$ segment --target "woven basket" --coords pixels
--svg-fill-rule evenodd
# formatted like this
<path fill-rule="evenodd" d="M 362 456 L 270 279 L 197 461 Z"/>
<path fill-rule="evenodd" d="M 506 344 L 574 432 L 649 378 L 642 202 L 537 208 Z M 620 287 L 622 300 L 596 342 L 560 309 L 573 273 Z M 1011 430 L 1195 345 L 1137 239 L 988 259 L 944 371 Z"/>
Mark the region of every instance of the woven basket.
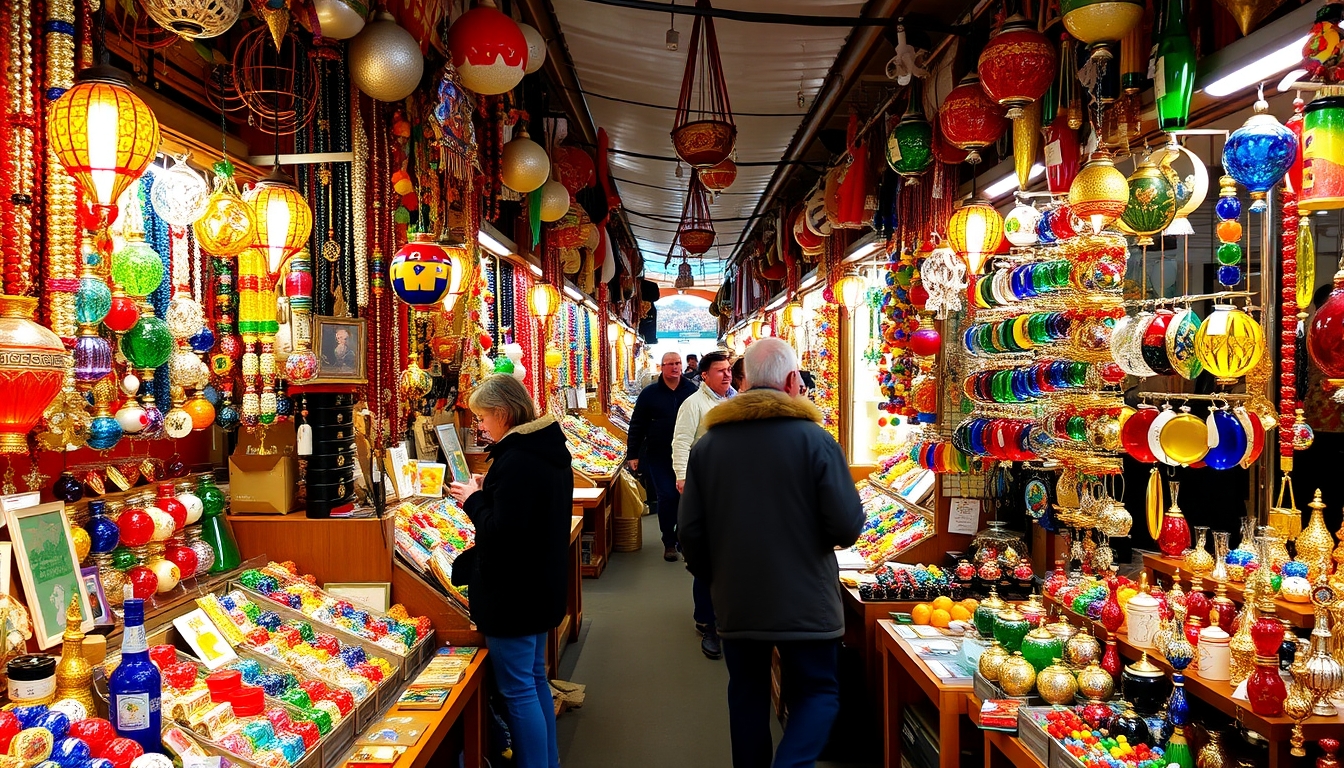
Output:
<path fill-rule="evenodd" d="M 636 552 L 642 548 L 642 519 L 637 517 L 631 518 L 618 517 L 613 519 L 614 533 L 613 549 L 617 552 Z"/>

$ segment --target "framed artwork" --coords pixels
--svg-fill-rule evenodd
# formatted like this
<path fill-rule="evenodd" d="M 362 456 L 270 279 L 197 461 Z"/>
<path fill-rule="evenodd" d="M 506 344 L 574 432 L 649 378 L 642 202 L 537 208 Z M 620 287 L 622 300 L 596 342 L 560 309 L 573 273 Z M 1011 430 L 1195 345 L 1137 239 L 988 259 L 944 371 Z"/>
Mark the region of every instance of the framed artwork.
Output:
<path fill-rule="evenodd" d="M 80 572 L 85 594 L 93 611 L 94 625 L 99 626 L 114 626 L 114 617 L 109 607 L 96 566 L 84 567 Z"/>
<path fill-rule="evenodd" d="M 437 425 L 436 431 L 437 438 L 445 456 L 445 460 L 454 481 L 464 483 L 469 482 L 471 474 L 465 458 L 464 452 L 456 429 L 456 425 L 451 423 Z"/>
<path fill-rule="evenodd" d="M 34 636 L 42 650 L 61 642 L 65 626 L 65 614 L 72 597 L 79 597 L 82 617 L 81 628 L 86 633 L 94 628 L 94 614 L 86 591 L 71 535 L 69 521 L 62 502 L 55 502 L 22 509 L 5 508 L 4 513 L 16 554 L 29 610 L 32 616 Z"/>
<path fill-rule="evenodd" d="M 391 586 L 390 582 L 350 582 L 346 583 L 323 583 L 323 589 L 332 595 L 346 599 L 353 603 L 381 612 L 385 612 L 389 609 Z"/>
<path fill-rule="evenodd" d="M 364 319 L 313 316 L 313 346 L 318 362 L 316 375 L 309 383 L 315 384 L 330 383 L 352 383 L 361 384 L 366 382 L 366 328 Z"/>
<path fill-rule="evenodd" d="M 391 485 L 395 490 L 396 498 L 403 500 L 408 499 L 415 495 L 414 487 L 417 475 L 417 460 L 409 459 L 409 452 L 407 444 L 403 442 L 388 448 L 384 458 L 385 464 L 384 470 Z"/>
<path fill-rule="evenodd" d="M 446 467 L 443 463 L 428 462 L 420 461 L 417 466 L 416 492 L 417 496 L 432 498 L 441 498 L 443 490 Z"/>

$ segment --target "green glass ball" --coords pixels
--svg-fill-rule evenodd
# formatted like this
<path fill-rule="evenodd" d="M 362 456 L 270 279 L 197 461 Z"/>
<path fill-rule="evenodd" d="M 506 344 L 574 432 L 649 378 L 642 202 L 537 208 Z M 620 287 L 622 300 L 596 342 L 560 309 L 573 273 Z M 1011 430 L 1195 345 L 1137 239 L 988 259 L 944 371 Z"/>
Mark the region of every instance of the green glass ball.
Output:
<path fill-rule="evenodd" d="M 119 570 L 126 570 L 136 565 L 137 561 L 135 554 L 125 547 L 119 547 L 111 554 L 113 567 Z"/>
<path fill-rule="evenodd" d="M 131 330 L 124 334 L 121 341 L 121 351 L 134 368 L 157 368 L 167 362 L 174 348 L 173 338 L 165 322 L 157 317 L 149 316 L 142 316 Z"/>
<path fill-rule="evenodd" d="M 929 122 L 920 115 L 908 115 L 892 130 L 887 139 L 886 159 L 890 167 L 900 175 L 907 178 L 917 176 L 927 171 L 932 164 L 933 158 L 932 150 L 933 142 L 932 128 Z"/>
<path fill-rule="evenodd" d="M 129 296 L 146 297 L 162 284 L 164 277 L 164 267 L 162 258 L 149 244 L 141 240 L 130 240 L 123 248 L 112 255 L 111 273 L 114 283 L 122 287 Z"/>
<path fill-rule="evenodd" d="M 1068 418 L 1066 425 L 1066 432 L 1070 438 L 1081 441 L 1085 439 L 1087 426 L 1086 419 L 1081 416 L 1075 415 Z"/>
<path fill-rule="evenodd" d="M 1240 263 L 1242 259 L 1242 249 L 1238 242 L 1220 244 L 1216 252 L 1217 259 L 1220 264 L 1227 265 L 1236 265 Z"/>

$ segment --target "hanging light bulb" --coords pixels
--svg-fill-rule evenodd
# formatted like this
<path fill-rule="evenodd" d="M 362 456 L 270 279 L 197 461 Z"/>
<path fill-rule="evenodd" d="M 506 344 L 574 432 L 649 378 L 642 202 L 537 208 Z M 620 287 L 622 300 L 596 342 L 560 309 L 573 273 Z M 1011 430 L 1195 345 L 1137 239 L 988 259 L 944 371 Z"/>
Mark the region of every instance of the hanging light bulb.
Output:
<path fill-rule="evenodd" d="M 970 274 L 979 274 L 988 256 L 998 250 L 1003 237 L 1004 222 L 1002 217 L 990 203 L 982 198 L 972 197 L 954 212 L 948 224 L 948 240 L 953 249 L 964 258 Z"/>

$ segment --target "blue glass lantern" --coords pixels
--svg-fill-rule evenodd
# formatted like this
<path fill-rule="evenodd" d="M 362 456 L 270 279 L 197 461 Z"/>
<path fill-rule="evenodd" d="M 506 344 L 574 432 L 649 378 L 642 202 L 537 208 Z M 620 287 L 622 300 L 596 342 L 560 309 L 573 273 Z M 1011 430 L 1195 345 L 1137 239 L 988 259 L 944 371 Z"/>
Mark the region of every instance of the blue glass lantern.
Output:
<path fill-rule="evenodd" d="M 1229 410 L 1221 409 L 1212 411 L 1207 419 L 1211 446 L 1204 459 L 1207 466 L 1216 470 L 1230 469 L 1238 465 L 1245 454 L 1247 445 L 1247 435 L 1239 420 Z"/>
<path fill-rule="evenodd" d="M 104 412 L 102 415 L 95 416 L 90 425 L 89 434 L 87 443 L 88 447 L 94 450 L 108 450 L 115 446 L 123 436 L 123 430 L 118 421 Z"/>
<path fill-rule="evenodd" d="M 1222 162 L 1227 173 L 1251 192 L 1251 212 L 1260 213 L 1266 209 L 1266 194 L 1287 172 L 1296 160 L 1299 142 L 1293 132 L 1268 113 L 1268 104 L 1262 98 L 1255 103 L 1253 115 L 1239 128 L 1228 137 L 1223 149 Z"/>

